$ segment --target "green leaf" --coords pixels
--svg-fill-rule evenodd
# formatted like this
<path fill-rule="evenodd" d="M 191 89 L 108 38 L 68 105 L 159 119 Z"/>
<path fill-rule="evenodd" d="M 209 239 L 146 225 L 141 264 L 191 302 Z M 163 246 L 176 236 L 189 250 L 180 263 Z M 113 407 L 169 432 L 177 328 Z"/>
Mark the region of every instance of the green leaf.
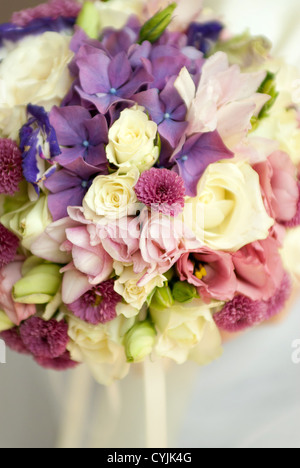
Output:
<path fill-rule="evenodd" d="M 173 13 L 177 7 L 177 3 L 171 3 L 168 7 L 154 15 L 150 20 L 145 23 L 140 32 L 139 41 L 138 41 L 141 45 L 144 41 L 148 41 L 154 43 L 159 39 L 171 22 Z"/>

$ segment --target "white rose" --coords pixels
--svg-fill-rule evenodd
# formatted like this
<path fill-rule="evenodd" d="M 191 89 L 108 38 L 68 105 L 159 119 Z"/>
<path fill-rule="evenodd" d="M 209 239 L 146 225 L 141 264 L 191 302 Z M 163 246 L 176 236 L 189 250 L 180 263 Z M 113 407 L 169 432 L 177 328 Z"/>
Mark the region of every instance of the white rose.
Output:
<path fill-rule="evenodd" d="M 269 230 L 274 225 L 274 220 L 268 216 L 263 202 L 258 175 L 247 162 L 240 161 L 232 162 L 222 162 L 210 165 L 199 182 L 196 198 L 187 198 L 183 216 L 186 224 L 192 229 L 198 240 L 203 242 L 214 250 L 221 250 L 236 251 L 248 244 L 258 240 L 262 240 L 268 238 Z"/>
<path fill-rule="evenodd" d="M 129 365 L 126 359 L 124 347 L 122 344 L 122 339 L 130 328 L 134 325 L 134 320 L 130 320 L 119 317 L 112 321 L 104 325 L 95 326 L 87 323 L 79 319 L 74 316 L 68 315 L 67 319 L 69 326 L 69 333 L 70 341 L 67 347 L 73 360 L 86 363 L 90 369 L 94 377 L 100 384 L 107 385 L 126 376 L 129 370 Z"/>
<path fill-rule="evenodd" d="M 83 201 L 84 216 L 89 220 L 96 222 L 100 221 L 103 218 L 114 220 L 136 214 L 136 210 L 137 198 L 134 189 L 139 177 L 139 172 L 136 168 L 132 168 L 127 174 L 120 174 L 119 172 L 105 176 L 98 176 L 93 182 Z"/>
<path fill-rule="evenodd" d="M 109 143 L 106 149 L 108 159 L 113 164 L 126 172 L 134 165 L 142 172 L 147 170 L 154 166 L 159 156 L 159 148 L 155 146 L 155 142 L 157 135 L 157 124 L 149 119 L 143 108 L 136 105 L 133 108 L 124 110 L 121 114 L 120 118 L 113 124 L 109 131 Z"/>
<path fill-rule="evenodd" d="M 155 350 L 159 356 L 170 358 L 179 364 L 192 360 L 201 365 L 205 365 L 221 356 L 222 352 L 222 340 L 218 329 L 213 319 L 212 313 L 211 309 L 218 307 L 219 303 L 213 302 L 206 304 L 200 299 L 195 299 L 193 302 L 184 304 L 175 303 L 172 307 L 166 309 L 156 308 L 150 305 L 150 310 L 151 316 L 160 334 Z"/>
<path fill-rule="evenodd" d="M 140 286 L 139 283 L 145 272 L 138 275 L 134 272 L 132 267 L 127 268 L 125 268 L 119 279 L 115 283 L 115 291 L 122 296 L 124 300 L 130 307 L 128 307 L 122 303 L 117 306 L 117 313 L 122 314 L 129 318 L 138 315 L 148 298 L 155 289 L 157 287 L 162 288 L 166 279 L 163 275 L 158 275 L 151 280 L 144 286 Z"/>
<path fill-rule="evenodd" d="M 3 136 L 16 137 L 19 129 L 26 121 L 25 109 L 28 104 L 41 105 L 50 110 L 53 105 L 59 105 L 71 86 L 72 80 L 68 67 L 74 53 L 69 49 L 70 37 L 54 32 L 47 32 L 37 36 L 29 36 L 10 47 L 7 54 L 0 65 L 0 131 Z M 18 105 L 18 117 L 15 123 L 16 111 Z"/>

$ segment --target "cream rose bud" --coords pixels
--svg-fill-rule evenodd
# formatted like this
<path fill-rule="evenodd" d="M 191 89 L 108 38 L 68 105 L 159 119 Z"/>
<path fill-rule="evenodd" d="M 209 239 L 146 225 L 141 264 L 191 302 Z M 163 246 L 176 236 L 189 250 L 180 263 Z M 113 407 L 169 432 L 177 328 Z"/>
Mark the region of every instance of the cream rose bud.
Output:
<path fill-rule="evenodd" d="M 210 304 L 206 304 L 200 299 L 195 299 L 193 302 L 184 304 L 176 303 L 167 309 L 156 308 L 153 304 L 150 307 L 151 316 L 154 323 L 159 332 L 159 336 L 155 351 L 160 356 L 172 359 L 179 364 L 192 360 L 201 365 L 205 365 L 218 358 L 222 353 L 222 340 L 218 329 L 213 319 L 212 313 L 217 310 L 220 304 L 212 301 Z"/>
<path fill-rule="evenodd" d="M 85 218 L 92 221 L 97 222 L 104 218 L 113 220 L 136 214 L 136 210 L 137 198 L 134 189 L 140 175 L 137 168 L 132 167 L 130 171 L 126 174 L 121 174 L 120 171 L 107 176 L 99 176 L 94 180 L 92 185 L 84 198 L 83 205 Z"/>
<path fill-rule="evenodd" d="M 52 223 L 52 218 L 48 208 L 47 196 L 41 195 L 37 201 L 24 203 L 24 205 L 21 203 L 19 207 L 2 215 L 0 221 L 4 226 L 15 234 L 21 241 L 23 247 L 30 250 L 33 243 L 45 230 L 48 225 Z"/>
<path fill-rule="evenodd" d="M 124 110 L 121 114 L 120 118 L 113 124 L 109 132 L 109 143 L 106 149 L 107 155 L 110 162 L 124 171 L 128 171 L 133 166 L 137 167 L 141 173 L 154 166 L 159 156 L 159 148 L 154 144 L 157 136 L 157 124 L 149 119 L 143 107 L 135 105 L 133 108 Z"/>
<path fill-rule="evenodd" d="M 69 47 L 70 37 L 54 32 L 48 32 L 35 36 L 29 36 L 15 44 L 9 45 L 7 53 L 0 65 L 0 136 L 16 138 L 20 128 L 26 121 L 26 106 L 30 103 L 34 105 L 42 105 L 49 111 L 53 105 L 59 105 L 72 84 L 72 78 L 68 66 L 74 55 Z"/>
<path fill-rule="evenodd" d="M 135 273 L 132 267 L 126 267 L 120 277 L 115 283 L 115 291 L 122 296 L 125 302 L 131 307 L 127 308 L 124 304 L 117 305 L 117 313 L 130 317 L 137 315 L 140 311 L 150 295 L 153 293 L 156 287 L 162 288 L 166 279 L 163 275 L 158 275 L 155 277 L 144 286 L 140 286 L 139 283 L 145 272 L 138 275 Z"/>
<path fill-rule="evenodd" d="M 67 314 L 66 318 L 69 326 L 68 333 L 70 340 L 67 347 L 73 360 L 86 363 L 95 378 L 100 384 L 109 385 L 115 381 L 124 378 L 127 374 L 130 367 L 127 361 L 124 347 L 121 341 L 134 324 L 134 319 L 128 320 L 123 317 L 119 317 L 112 321 L 104 325 L 95 326 L 87 323 L 77 318 L 73 315 Z"/>
<path fill-rule="evenodd" d="M 263 202 L 258 175 L 247 162 L 243 161 L 221 162 L 209 166 L 199 182 L 196 198 L 187 198 L 183 215 L 185 223 L 192 229 L 198 240 L 215 250 L 236 251 L 248 244 L 258 240 L 266 239 L 269 234 L 269 229 L 274 225 L 274 220 L 268 216 Z"/>

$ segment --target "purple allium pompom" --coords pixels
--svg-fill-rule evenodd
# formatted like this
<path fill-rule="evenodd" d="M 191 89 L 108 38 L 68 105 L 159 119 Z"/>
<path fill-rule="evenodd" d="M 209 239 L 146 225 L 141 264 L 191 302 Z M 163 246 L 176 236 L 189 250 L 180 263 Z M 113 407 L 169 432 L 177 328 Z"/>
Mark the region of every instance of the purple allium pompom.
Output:
<path fill-rule="evenodd" d="M 35 360 L 38 364 L 46 369 L 54 370 L 59 371 L 63 371 L 75 368 L 79 365 L 79 363 L 72 360 L 71 359 L 69 351 L 65 351 L 65 353 L 58 357 L 53 359 L 36 357 Z"/>
<path fill-rule="evenodd" d="M 13 195 L 19 190 L 19 185 L 23 177 L 22 172 L 22 161 L 21 152 L 19 148 L 15 142 L 9 139 L 0 139 L 0 194 L 2 193 L 6 194 Z"/>
<path fill-rule="evenodd" d="M 166 215 L 177 216 L 181 213 L 184 207 L 185 187 L 184 181 L 177 173 L 164 169 L 159 169 L 153 168 L 142 174 L 135 188 L 135 190 L 138 200 L 147 206 Z"/>
<path fill-rule="evenodd" d="M 12 350 L 18 353 L 23 354 L 27 354 L 29 355 L 30 353 L 24 343 L 20 335 L 18 327 L 15 327 L 11 329 L 0 333 L 0 338 L 4 340 L 7 346 Z"/>
<path fill-rule="evenodd" d="M 273 317 L 282 312 L 287 302 L 291 295 L 292 289 L 292 282 L 291 278 L 287 272 L 285 272 L 282 282 L 280 286 L 272 297 L 267 301 L 265 303 L 267 307 L 266 315 L 265 319 L 267 320 Z"/>
<path fill-rule="evenodd" d="M 59 322 L 53 319 L 49 321 L 45 321 L 38 317 L 31 317 L 22 324 L 20 328 L 20 334 L 23 341 L 28 350 L 36 357 L 47 359 L 54 359 L 59 357 L 64 354 L 69 340 L 68 333 L 68 326 L 66 322 L 62 321 Z"/>
<path fill-rule="evenodd" d="M 12 233 L 8 230 L 0 223 L 0 247 L 1 245 L 0 252 L 0 269 L 14 260 L 19 244 L 19 239 Z"/>
<path fill-rule="evenodd" d="M 36 7 L 27 9 L 14 13 L 12 17 L 12 23 L 21 27 L 27 26 L 30 22 L 36 19 L 43 18 L 47 18 L 56 19 L 60 17 L 77 17 L 80 11 L 82 6 L 74 0 L 53 0 L 48 3 L 41 4 Z"/>
<path fill-rule="evenodd" d="M 117 304 L 122 300 L 121 296 L 114 291 L 114 280 L 108 280 L 95 287 L 87 292 L 76 301 L 68 306 L 69 310 L 73 312 L 75 316 L 93 325 L 103 324 L 112 320 L 117 317 L 116 308 Z"/>
<path fill-rule="evenodd" d="M 297 205 L 297 211 L 294 217 L 289 221 L 288 221 L 281 223 L 281 224 L 287 228 L 294 228 L 300 226 L 300 180 L 298 183 L 299 197 Z"/>
<path fill-rule="evenodd" d="M 238 295 L 232 300 L 226 304 L 222 310 L 214 315 L 214 319 L 218 327 L 222 330 L 229 332 L 238 332 L 259 324 L 265 320 L 267 311 L 267 306 L 265 302 L 261 301 L 254 301 L 247 297 L 242 295 Z"/>

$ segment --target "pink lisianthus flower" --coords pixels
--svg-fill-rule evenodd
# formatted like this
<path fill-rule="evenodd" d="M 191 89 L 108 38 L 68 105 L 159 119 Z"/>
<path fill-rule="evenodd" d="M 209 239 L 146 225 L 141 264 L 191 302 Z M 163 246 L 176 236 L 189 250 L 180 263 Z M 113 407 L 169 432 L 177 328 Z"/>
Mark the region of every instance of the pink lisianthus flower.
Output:
<path fill-rule="evenodd" d="M 271 236 L 265 240 L 258 241 L 243 248 L 232 256 L 238 283 L 237 292 L 246 296 L 254 301 L 269 300 L 270 298 L 280 286 L 284 275 L 284 271 L 282 261 L 278 249 L 278 242 Z"/>
<path fill-rule="evenodd" d="M 297 184 L 296 169 L 288 155 L 281 151 L 276 151 L 270 155 L 266 161 L 255 165 L 254 168 L 259 175 L 262 190 L 266 208 L 269 214 L 280 223 L 284 223 L 293 219 L 297 211 L 297 204 L 299 200 L 299 192 Z"/>
<path fill-rule="evenodd" d="M 267 74 L 263 71 L 252 73 L 242 73 L 238 65 L 229 66 L 227 54 L 218 51 L 206 61 L 203 67 L 199 85 L 197 89 L 193 80 L 187 69 L 183 68 L 175 83 L 175 87 L 185 102 L 188 109 L 187 121 L 189 122 L 188 134 L 213 132 L 217 130 L 226 146 L 232 150 L 245 138 L 252 127 L 251 118 L 258 115 L 265 103 L 271 98 L 267 95 L 256 92 Z"/>
<path fill-rule="evenodd" d="M 175 219 L 156 212 L 149 213 L 146 209 L 140 216 L 141 226 L 140 248 L 143 260 L 150 266 L 146 274 L 141 280 L 140 284 L 144 285 L 155 276 L 166 273 L 179 259 L 186 250 L 186 243 L 193 240 L 194 236 L 179 219 Z"/>
<path fill-rule="evenodd" d="M 27 319 L 32 316 L 36 313 L 36 309 L 35 305 L 30 304 L 21 304 L 13 301 L 12 292 L 14 284 L 22 278 L 22 274 L 21 272 L 23 263 L 19 261 L 15 261 L 7 265 L 0 270 L 0 310 L 3 310 L 11 321 L 13 323 L 18 326 L 19 326 L 21 322 Z"/>
<path fill-rule="evenodd" d="M 113 260 L 121 263 L 124 265 L 133 265 L 134 272 L 138 274 L 144 271 L 147 266 L 142 257 L 139 246 L 141 233 L 139 220 L 138 218 L 124 217 L 106 225 L 96 224 L 98 225 L 92 224 L 87 227 L 90 235 L 92 245 L 98 245 L 101 243 L 103 247 Z"/>
<path fill-rule="evenodd" d="M 204 246 L 194 250 L 183 254 L 177 262 L 176 267 L 181 281 L 186 281 L 196 287 L 200 296 L 206 299 L 215 299 L 223 301 L 232 300 L 237 289 L 237 280 L 234 271 L 234 267 L 231 255 L 220 251 L 216 252 Z"/>

